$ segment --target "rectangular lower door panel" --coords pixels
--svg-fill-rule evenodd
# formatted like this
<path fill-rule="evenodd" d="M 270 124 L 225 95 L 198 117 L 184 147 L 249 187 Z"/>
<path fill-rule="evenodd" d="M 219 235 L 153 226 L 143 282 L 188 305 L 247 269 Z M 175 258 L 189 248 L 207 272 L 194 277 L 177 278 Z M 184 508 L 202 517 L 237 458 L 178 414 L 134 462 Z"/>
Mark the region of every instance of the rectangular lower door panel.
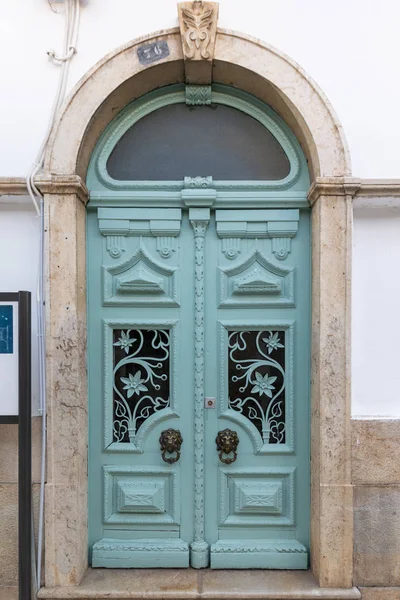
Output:
<path fill-rule="evenodd" d="M 179 496 L 180 484 L 180 467 L 158 467 L 152 466 L 138 467 L 105 465 L 103 469 L 104 503 L 104 525 L 125 525 L 134 528 L 141 526 L 153 527 L 160 530 L 166 527 L 179 530 L 180 520 L 180 500 Z"/>
<path fill-rule="evenodd" d="M 219 524 L 221 528 L 227 527 L 243 529 L 253 526 L 267 531 L 268 527 L 295 526 L 294 509 L 295 467 L 272 467 L 248 467 L 239 469 L 231 468 L 220 468 L 219 475 Z"/>
<path fill-rule="evenodd" d="M 295 467 L 237 467 L 232 466 L 219 469 L 219 540 L 211 546 L 211 568 L 235 568 L 304 569 L 308 567 L 308 555 L 306 547 L 295 538 L 294 492 L 295 486 Z M 282 538 L 275 539 L 276 531 L 281 531 Z"/>
<path fill-rule="evenodd" d="M 228 568 L 233 569 L 265 568 L 272 569 L 306 569 L 308 565 L 308 555 L 306 547 L 296 540 L 271 540 L 265 541 L 257 539 L 241 539 L 239 540 L 220 540 L 211 546 L 211 568 L 218 569 Z"/>
<path fill-rule="evenodd" d="M 92 548 L 92 567 L 119 568 L 185 568 L 189 566 L 189 549 L 188 544 L 179 538 L 173 539 L 157 539 L 157 538 L 129 540 L 123 540 L 104 538 L 94 544 Z"/>

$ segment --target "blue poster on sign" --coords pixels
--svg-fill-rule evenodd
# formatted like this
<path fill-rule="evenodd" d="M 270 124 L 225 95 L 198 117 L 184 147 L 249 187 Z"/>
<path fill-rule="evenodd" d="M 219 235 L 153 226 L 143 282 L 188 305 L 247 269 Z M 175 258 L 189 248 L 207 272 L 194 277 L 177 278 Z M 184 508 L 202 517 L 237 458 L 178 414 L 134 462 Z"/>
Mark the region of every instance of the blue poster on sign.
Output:
<path fill-rule="evenodd" d="M 13 354 L 13 305 L 0 305 L 0 354 Z"/>

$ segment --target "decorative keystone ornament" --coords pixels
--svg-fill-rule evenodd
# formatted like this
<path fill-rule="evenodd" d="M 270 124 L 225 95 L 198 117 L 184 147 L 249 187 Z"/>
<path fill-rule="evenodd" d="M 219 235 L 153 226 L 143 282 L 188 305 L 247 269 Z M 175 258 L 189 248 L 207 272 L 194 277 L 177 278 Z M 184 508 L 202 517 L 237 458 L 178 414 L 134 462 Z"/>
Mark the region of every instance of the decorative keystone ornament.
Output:
<path fill-rule="evenodd" d="M 178 4 L 178 11 L 185 67 L 186 82 L 191 84 L 210 85 L 212 80 L 212 64 L 215 46 L 218 15 L 218 3 L 212 2 L 204 2 L 200 0 L 196 0 L 192 2 L 184 2 Z"/>

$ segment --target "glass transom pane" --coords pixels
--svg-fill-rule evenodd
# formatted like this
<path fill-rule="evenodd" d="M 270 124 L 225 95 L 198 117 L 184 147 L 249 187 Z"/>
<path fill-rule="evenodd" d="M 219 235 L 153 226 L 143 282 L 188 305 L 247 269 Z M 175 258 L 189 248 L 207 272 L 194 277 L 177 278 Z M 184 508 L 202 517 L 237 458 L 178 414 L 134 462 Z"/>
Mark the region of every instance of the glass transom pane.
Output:
<path fill-rule="evenodd" d="M 117 143 L 107 162 L 107 171 L 112 178 L 123 181 L 136 180 L 181 180 L 186 176 L 212 176 L 214 180 L 282 180 L 290 173 L 290 163 L 283 149 L 276 139 L 262 124 L 252 117 L 234 108 L 222 105 L 190 107 L 181 103 L 163 107 L 142 118 L 127 131 Z"/>

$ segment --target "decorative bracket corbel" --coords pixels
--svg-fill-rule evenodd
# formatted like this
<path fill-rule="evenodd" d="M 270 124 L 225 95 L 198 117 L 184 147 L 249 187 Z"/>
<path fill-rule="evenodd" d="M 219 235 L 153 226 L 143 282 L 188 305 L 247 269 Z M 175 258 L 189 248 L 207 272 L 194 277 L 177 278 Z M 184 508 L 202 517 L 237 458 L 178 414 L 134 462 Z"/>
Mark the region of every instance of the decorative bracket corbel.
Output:
<path fill-rule="evenodd" d="M 186 85 L 185 87 L 186 105 L 193 106 L 212 105 L 212 90 L 211 85 L 207 86 L 197 85 Z"/>
<path fill-rule="evenodd" d="M 183 2 L 178 4 L 178 13 L 182 44 L 185 69 L 185 75 L 186 83 L 200 85 L 210 85 L 212 80 L 212 69 L 215 46 L 219 6 L 217 2 L 205 2 L 201 0 L 196 0 L 189 2 Z"/>
<path fill-rule="evenodd" d="M 185 206 L 190 207 L 206 207 L 211 208 L 216 200 L 217 194 L 216 190 L 213 186 L 213 181 L 211 176 L 204 177 L 200 176 L 194 177 L 184 177 L 184 187 L 181 191 L 181 198 Z"/>

